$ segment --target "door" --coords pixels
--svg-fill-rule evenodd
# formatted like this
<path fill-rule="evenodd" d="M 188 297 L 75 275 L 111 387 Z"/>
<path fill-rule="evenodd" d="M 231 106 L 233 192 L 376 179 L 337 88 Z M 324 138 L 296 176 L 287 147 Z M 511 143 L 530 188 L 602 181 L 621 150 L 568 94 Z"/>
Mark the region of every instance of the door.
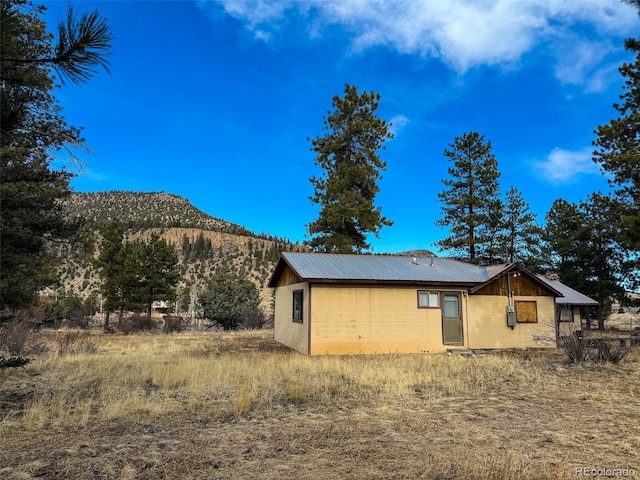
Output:
<path fill-rule="evenodd" d="M 443 343 L 446 345 L 463 345 L 463 330 L 462 319 L 461 298 L 459 293 L 445 293 L 443 295 L 442 325 L 443 331 Z"/>

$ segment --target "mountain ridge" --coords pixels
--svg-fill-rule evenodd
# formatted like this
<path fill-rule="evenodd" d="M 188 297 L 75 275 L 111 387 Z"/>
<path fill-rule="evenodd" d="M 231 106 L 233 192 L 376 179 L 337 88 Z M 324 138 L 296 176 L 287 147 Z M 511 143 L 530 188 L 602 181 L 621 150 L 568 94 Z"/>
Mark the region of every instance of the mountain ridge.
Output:
<path fill-rule="evenodd" d="M 264 307 L 270 306 L 271 291 L 266 285 L 282 251 L 302 251 L 306 249 L 286 239 L 264 234 L 257 234 L 244 227 L 210 215 L 194 207 L 188 199 L 171 193 L 157 192 L 106 191 L 85 193 L 75 192 L 65 199 L 63 206 L 65 214 L 70 221 L 80 221 L 84 242 L 80 245 L 52 245 L 51 249 L 58 261 L 57 271 L 60 279 L 59 290 L 65 295 L 79 296 L 83 298 L 98 294 L 100 287 L 100 278 L 91 260 L 98 254 L 101 235 L 100 228 L 116 218 L 125 225 L 125 239 L 147 241 L 154 232 L 174 247 L 178 256 L 181 275 L 179 290 L 186 292 L 204 287 L 218 269 L 230 270 L 251 280 L 261 292 Z"/>
<path fill-rule="evenodd" d="M 186 198 L 175 194 L 162 192 L 141 192 L 113 190 L 100 192 L 74 192 L 64 200 L 63 205 L 66 213 L 70 219 L 77 218 L 82 219 L 85 226 L 96 228 L 101 226 L 116 218 L 120 218 L 127 228 L 135 229 L 150 228 L 198 228 L 203 230 L 216 231 L 260 238 L 268 236 L 263 234 L 257 234 L 244 227 L 220 218 L 215 217 L 198 209 Z"/>

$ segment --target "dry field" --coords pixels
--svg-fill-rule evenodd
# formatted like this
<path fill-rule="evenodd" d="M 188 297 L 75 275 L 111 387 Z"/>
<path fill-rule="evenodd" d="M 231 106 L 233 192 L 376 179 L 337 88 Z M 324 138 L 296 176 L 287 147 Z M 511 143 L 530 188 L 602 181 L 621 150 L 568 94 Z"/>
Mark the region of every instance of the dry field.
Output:
<path fill-rule="evenodd" d="M 640 479 L 640 352 L 637 348 L 619 364 L 568 366 L 560 352 L 495 353 L 471 358 L 443 355 L 411 355 L 320 357 L 309 358 L 275 345 L 268 330 L 259 332 L 113 336 L 72 332 L 43 332 L 35 339 L 41 351 L 27 367 L 0 371 L 0 478 L 7 479 L 432 479 L 530 479 L 578 478 L 575 468 L 632 468 Z"/>

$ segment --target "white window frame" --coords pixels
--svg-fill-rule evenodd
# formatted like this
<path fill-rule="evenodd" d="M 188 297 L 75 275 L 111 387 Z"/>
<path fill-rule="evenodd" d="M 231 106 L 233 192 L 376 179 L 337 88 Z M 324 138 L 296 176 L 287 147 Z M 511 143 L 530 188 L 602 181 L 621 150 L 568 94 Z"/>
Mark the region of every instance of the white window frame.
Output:
<path fill-rule="evenodd" d="M 418 290 L 417 294 L 418 300 L 418 308 L 440 308 L 441 303 L 440 298 L 440 291 Z"/>

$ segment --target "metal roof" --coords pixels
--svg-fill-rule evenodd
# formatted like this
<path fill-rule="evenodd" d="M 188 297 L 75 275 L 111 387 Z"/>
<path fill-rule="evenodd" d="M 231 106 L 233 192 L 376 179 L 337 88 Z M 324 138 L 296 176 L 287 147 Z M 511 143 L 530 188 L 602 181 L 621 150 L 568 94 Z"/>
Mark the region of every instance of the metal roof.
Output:
<path fill-rule="evenodd" d="M 542 275 L 535 275 L 513 263 L 487 266 L 480 266 L 442 257 L 409 257 L 405 256 L 283 252 L 269 283 L 269 287 L 275 287 L 278 279 L 287 264 L 302 281 L 336 283 L 424 284 L 469 286 L 479 288 L 487 282 L 506 272 L 515 271 L 525 272 L 531 278 L 546 286 L 559 297 L 555 299 L 558 304 L 583 305 L 597 305 L 598 302 L 556 280 L 550 280 Z"/>
<path fill-rule="evenodd" d="M 557 280 L 551 280 L 542 275 L 537 275 L 538 278 L 553 288 L 560 292 L 563 296 L 556 299 L 556 303 L 560 305 L 574 305 L 583 306 L 598 305 L 598 302 L 564 284 Z"/>
<path fill-rule="evenodd" d="M 443 283 L 472 285 L 486 282 L 491 278 L 485 268 L 451 259 L 438 257 L 420 257 L 416 258 L 404 256 L 378 255 L 359 255 L 286 252 L 282 254 L 282 258 L 303 281 L 348 282 L 361 281 L 369 283 Z M 277 268 L 274 277 L 279 273 Z"/>

